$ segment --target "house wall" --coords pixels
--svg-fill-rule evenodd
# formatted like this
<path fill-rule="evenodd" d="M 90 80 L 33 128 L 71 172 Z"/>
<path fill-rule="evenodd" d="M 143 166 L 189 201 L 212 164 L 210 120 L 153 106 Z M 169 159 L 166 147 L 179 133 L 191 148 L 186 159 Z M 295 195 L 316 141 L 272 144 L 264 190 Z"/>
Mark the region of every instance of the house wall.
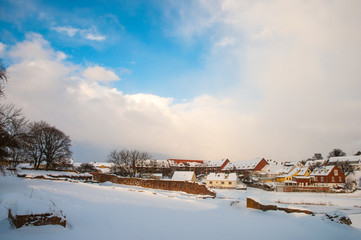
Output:
<path fill-rule="evenodd" d="M 325 185 L 336 185 L 341 183 L 345 183 L 345 176 L 343 172 L 336 166 L 330 171 L 331 172 L 327 175 L 321 175 L 315 176 L 315 181 L 316 185 L 322 186 Z M 337 171 L 337 175 L 336 173 Z"/>
<path fill-rule="evenodd" d="M 280 182 L 291 181 L 292 180 L 292 176 L 290 175 L 291 176 L 280 177 L 276 177 L 276 182 Z"/>
<path fill-rule="evenodd" d="M 206 184 L 208 187 L 217 188 L 236 188 L 237 186 L 237 181 L 223 180 L 208 180 L 207 179 Z"/>
<path fill-rule="evenodd" d="M 312 185 L 312 183 L 311 178 L 293 178 L 293 181 L 296 181 L 298 186 L 308 186 Z"/>

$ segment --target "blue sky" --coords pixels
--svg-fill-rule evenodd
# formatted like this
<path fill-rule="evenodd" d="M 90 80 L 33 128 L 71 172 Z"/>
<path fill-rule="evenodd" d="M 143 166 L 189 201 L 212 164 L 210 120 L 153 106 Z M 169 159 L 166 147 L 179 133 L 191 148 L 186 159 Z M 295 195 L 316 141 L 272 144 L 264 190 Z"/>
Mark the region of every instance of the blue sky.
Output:
<path fill-rule="evenodd" d="M 172 19 L 167 19 L 163 12 L 162 1 L 12 1 L 2 1 L 3 10 L 1 16 L 1 41 L 6 44 L 12 44 L 18 41 L 24 40 L 26 32 L 35 32 L 40 34 L 56 49 L 65 53 L 72 63 L 88 66 L 96 64 L 113 69 L 123 80 L 113 85 L 127 93 L 133 93 L 140 92 L 156 94 L 168 97 L 187 98 L 193 97 L 201 91 L 207 92 L 211 90 L 203 84 L 197 86 L 193 81 L 179 81 L 180 77 L 190 72 L 199 71 L 204 66 L 202 56 L 207 48 L 207 41 L 195 40 L 190 43 L 185 43 L 172 33 Z"/>
<path fill-rule="evenodd" d="M 10 80 L 6 87 L 6 100 L 19 106 L 30 121 L 46 120 L 72 137 L 75 162 L 105 161 L 107 152 L 116 147 L 147 151 L 163 158 L 215 159 L 228 158 L 232 161 L 260 157 L 282 161 L 306 159 L 317 152 L 327 155 L 333 148 L 342 148 L 348 155 L 361 150 L 361 96 L 359 92 L 361 88 L 361 63 L 360 1 L 289 1 L 285 0 L 267 1 L 239 0 L 147 1 L 20 1 L 0 0 L 0 57 L 8 68 Z"/>

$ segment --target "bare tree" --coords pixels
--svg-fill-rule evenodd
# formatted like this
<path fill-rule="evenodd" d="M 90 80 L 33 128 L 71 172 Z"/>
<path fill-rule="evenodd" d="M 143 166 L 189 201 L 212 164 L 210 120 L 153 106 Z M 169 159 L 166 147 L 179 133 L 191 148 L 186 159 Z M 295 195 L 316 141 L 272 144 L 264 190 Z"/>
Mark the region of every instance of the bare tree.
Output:
<path fill-rule="evenodd" d="M 347 154 L 340 149 L 334 149 L 329 153 L 328 158 L 328 160 L 331 156 L 332 157 L 347 156 L 345 155 Z"/>
<path fill-rule="evenodd" d="M 354 168 L 353 167 L 350 163 L 349 161 L 337 161 L 335 165 L 340 168 L 340 169 L 345 175 L 345 176 L 350 174 L 354 172 Z"/>
<path fill-rule="evenodd" d="M 323 158 L 321 153 L 315 153 L 313 157 L 313 159 L 318 160 L 322 160 Z"/>
<path fill-rule="evenodd" d="M 312 163 L 309 167 L 310 170 L 312 171 L 316 168 L 318 168 L 322 166 L 323 164 L 320 162 L 316 162 Z"/>
<path fill-rule="evenodd" d="M 1 165 L 5 165 L 5 161 L 10 161 L 14 166 L 19 161 L 23 159 L 23 149 L 24 141 L 26 137 L 26 127 L 27 121 L 23 115 L 21 109 L 17 109 L 14 105 L 10 104 L 4 105 L 0 105 L 0 157 Z"/>
<path fill-rule="evenodd" d="M 107 161 L 114 164 L 114 167 L 112 168 L 113 172 L 117 173 L 121 175 L 128 175 L 134 177 L 136 172 L 136 166 L 145 160 L 151 159 L 152 157 L 149 153 L 136 150 L 121 150 L 113 149 L 109 154 L 107 158 Z"/>
<path fill-rule="evenodd" d="M 50 165 L 59 160 L 71 158 L 72 154 L 70 149 L 71 143 L 70 137 L 66 135 L 61 131 L 54 126 L 49 125 L 47 122 L 41 121 L 39 122 L 35 122 L 30 124 L 29 130 L 28 139 L 26 143 L 26 147 L 28 155 L 34 163 L 34 168 L 38 169 L 42 161 L 46 162 L 47 171 Z"/>
<path fill-rule="evenodd" d="M 25 142 L 25 148 L 26 154 L 29 160 L 34 163 L 34 169 L 38 169 L 41 163 L 43 162 L 44 158 L 44 147 L 45 143 L 41 137 L 43 129 L 44 128 L 48 125 L 46 122 L 42 121 L 38 122 L 33 122 L 28 125 L 28 134 L 27 138 Z"/>

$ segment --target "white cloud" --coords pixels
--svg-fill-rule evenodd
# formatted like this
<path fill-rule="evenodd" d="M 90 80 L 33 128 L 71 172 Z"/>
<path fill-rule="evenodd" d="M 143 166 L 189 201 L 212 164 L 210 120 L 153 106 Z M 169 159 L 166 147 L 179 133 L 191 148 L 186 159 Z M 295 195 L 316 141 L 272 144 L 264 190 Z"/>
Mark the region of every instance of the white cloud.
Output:
<path fill-rule="evenodd" d="M 214 44 L 214 47 L 225 47 L 234 45 L 236 41 L 235 40 L 234 38 L 230 37 L 224 37 Z"/>
<path fill-rule="evenodd" d="M 83 73 L 83 77 L 89 80 L 93 81 L 97 81 L 106 83 L 109 82 L 121 80 L 120 79 L 113 71 L 105 69 L 104 67 L 96 66 L 92 67 L 88 67 Z"/>
<path fill-rule="evenodd" d="M 249 121 L 247 117 L 241 115 L 231 109 L 231 102 L 227 100 L 222 101 L 209 96 L 204 96 L 175 105 L 172 98 L 166 98 L 150 94 L 124 94 L 118 90 L 100 85 L 97 80 L 110 81 L 117 79 L 116 75 L 111 71 L 99 66 L 89 68 L 79 76 L 80 68 L 57 58 L 57 52 L 49 47 L 48 43 L 37 34 L 37 38 L 30 38 L 12 47 L 10 51 L 11 56 L 16 56 L 17 63 L 9 67 L 12 83 L 7 90 L 8 100 L 22 106 L 27 117 L 33 120 L 45 120 L 51 122 L 69 134 L 74 142 L 89 144 L 95 146 L 94 151 L 110 148 L 117 146 L 140 149 L 172 156 L 216 159 L 229 155 L 232 149 L 236 149 L 242 140 L 231 142 L 227 140 L 230 134 L 234 135 L 239 125 Z M 38 51 L 32 51 L 35 46 Z M 30 53 L 34 56 L 29 57 Z"/>
<path fill-rule="evenodd" d="M 86 39 L 91 40 L 98 41 L 102 41 L 106 39 L 106 37 L 98 34 L 89 33 L 85 35 Z"/>
<path fill-rule="evenodd" d="M 4 53 L 6 49 L 6 45 L 0 42 L 0 55 L 1 57 Z"/>
<path fill-rule="evenodd" d="M 206 95 L 179 103 L 173 99 L 147 94 L 126 94 L 98 83 L 114 81 L 119 78 L 113 71 L 96 65 L 82 72 L 81 67 L 73 65 L 57 54 L 41 36 L 32 34 L 24 41 L 11 48 L 8 55 L 16 61 L 9 69 L 12 81 L 7 89 L 8 99 L 24 107 L 27 117 L 38 120 L 43 119 L 58 125 L 77 142 L 83 142 L 101 148 L 120 146 L 160 153 L 172 157 L 181 157 L 213 159 L 228 157 L 232 160 L 245 159 L 261 156 L 278 160 L 300 160 L 311 156 L 316 152 L 327 154 L 332 148 L 339 147 L 348 153 L 361 149 L 361 131 L 359 127 L 361 120 L 360 70 L 361 54 L 359 24 L 361 17 L 357 10 L 361 7 L 359 2 L 299 1 L 234 1 L 192 3 L 193 9 L 176 7 L 181 13 L 174 21 L 175 31 L 186 40 L 198 38 L 219 39 L 220 46 L 231 46 L 231 50 L 205 53 L 206 64 L 204 72 L 187 76 L 195 81 L 212 75 L 220 76 L 215 88 L 218 92 L 218 97 Z M 227 89 L 223 86 L 227 78 L 235 80 Z M 225 35 L 234 40 L 221 41 Z"/>
<path fill-rule="evenodd" d="M 88 29 L 84 29 L 76 28 L 69 26 L 64 26 L 60 27 L 52 27 L 51 29 L 56 31 L 60 33 L 64 33 L 68 35 L 69 37 L 73 37 L 79 33 L 79 37 L 80 36 L 88 40 L 97 41 L 102 41 L 106 40 L 106 36 L 100 34 L 96 31 L 94 26 Z"/>
<path fill-rule="evenodd" d="M 342 147 L 351 155 L 353 149 L 361 148 L 361 131 L 357 125 L 361 118 L 361 112 L 357 110 L 361 105 L 361 96 L 357 92 L 361 87 L 361 70 L 357 65 L 361 60 L 361 33 L 358 29 L 361 17 L 356 10 L 361 8 L 361 3 L 356 1 L 343 2 L 315 1 L 248 1 L 226 0 L 213 2 L 205 1 L 193 2 L 192 10 L 187 11 L 188 6 L 177 5 L 173 8 L 182 13 L 178 18 L 171 18 L 177 36 L 187 42 L 191 39 L 220 39 L 216 36 L 228 36 L 234 39 L 231 43 L 224 38 L 217 43 L 220 46 L 232 43 L 230 51 L 211 51 L 206 55 L 207 63 L 204 72 L 212 72 L 213 76 L 224 76 L 223 80 L 234 79 L 230 90 L 223 92 L 234 99 L 237 103 L 241 113 L 252 112 L 251 135 L 239 133 L 242 137 L 249 138 L 253 143 L 245 143 L 250 153 L 252 148 L 257 148 L 260 155 L 287 160 L 299 160 L 310 156 L 315 152 L 319 151 L 325 154 L 335 147 Z M 222 88 L 223 81 L 219 81 L 217 89 Z M 208 74 L 203 75 L 212 79 Z M 247 105 L 253 106 L 250 110 Z"/>
<path fill-rule="evenodd" d="M 73 37 L 80 31 L 80 29 L 71 27 L 55 27 L 51 28 L 51 29 L 56 31 L 60 33 L 66 33 L 68 36 Z"/>

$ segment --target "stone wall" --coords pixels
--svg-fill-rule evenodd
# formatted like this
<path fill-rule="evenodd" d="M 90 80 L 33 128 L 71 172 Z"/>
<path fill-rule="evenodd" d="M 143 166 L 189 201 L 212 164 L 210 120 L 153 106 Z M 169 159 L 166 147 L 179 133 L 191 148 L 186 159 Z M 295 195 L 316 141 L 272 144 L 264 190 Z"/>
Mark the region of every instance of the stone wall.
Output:
<path fill-rule="evenodd" d="M 147 188 L 158 189 L 173 191 L 182 191 L 191 194 L 208 195 L 212 196 L 216 196 L 216 193 L 210 190 L 204 185 L 192 182 L 179 181 L 161 180 L 150 180 L 135 178 L 131 178 L 119 177 L 114 175 L 110 175 L 98 173 L 93 173 L 93 179 L 101 183 L 108 181 L 118 184 L 130 185 L 134 186 L 138 186 Z"/>
<path fill-rule="evenodd" d="M 307 214 L 314 215 L 313 212 L 312 212 L 308 210 L 294 209 L 278 207 L 277 205 L 264 205 L 250 198 L 247 198 L 247 208 L 251 208 L 260 210 L 265 211 L 273 210 L 276 211 L 284 211 L 288 213 L 295 213 L 293 212 L 299 213 L 303 213 Z"/>
<path fill-rule="evenodd" d="M 65 216 L 55 216 L 51 213 L 38 214 L 22 215 L 12 215 L 11 209 L 9 209 L 8 212 L 8 217 L 16 228 L 19 228 L 25 225 L 26 226 L 32 225 L 36 226 L 49 225 L 60 225 L 64 227 L 66 227 L 66 223 Z"/>
<path fill-rule="evenodd" d="M 50 175 L 52 174 L 44 175 L 39 175 L 30 177 L 25 174 L 19 174 L 16 176 L 23 178 L 37 179 L 52 180 L 79 180 L 88 181 L 92 179 L 92 176 L 78 175 Z"/>

